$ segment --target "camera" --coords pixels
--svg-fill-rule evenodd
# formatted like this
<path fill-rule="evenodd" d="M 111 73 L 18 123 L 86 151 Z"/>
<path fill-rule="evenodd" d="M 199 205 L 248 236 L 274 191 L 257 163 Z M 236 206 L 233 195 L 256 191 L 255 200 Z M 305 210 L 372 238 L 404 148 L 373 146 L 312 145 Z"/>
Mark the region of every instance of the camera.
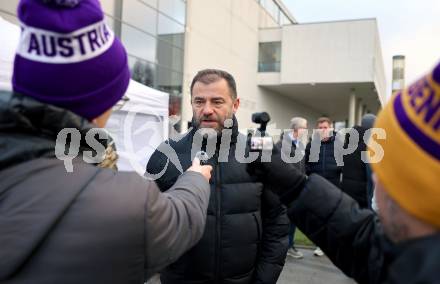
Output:
<path fill-rule="evenodd" d="M 251 151 L 271 151 L 273 147 L 273 141 L 272 137 L 266 135 L 266 129 L 267 125 L 270 120 L 270 115 L 266 112 L 259 112 L 252 114 L 252 122 L 259 124 L 261 126 L 257 129 L 258 133 L 252 132 L 248 132 L 248 139 L 249 147 Z"/>

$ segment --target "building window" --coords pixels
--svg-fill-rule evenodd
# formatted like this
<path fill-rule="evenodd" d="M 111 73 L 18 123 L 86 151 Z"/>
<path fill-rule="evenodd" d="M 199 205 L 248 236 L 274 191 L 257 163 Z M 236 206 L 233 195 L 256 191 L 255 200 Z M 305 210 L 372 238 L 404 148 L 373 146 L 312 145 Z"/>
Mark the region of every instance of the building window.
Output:
<path fill-rule="evenodd" d="M 170 115 L 180 116 L 181 110 L 185 30 L 186 18 L 186 1 L 182 0 L 99 0 L 105 15 L 105 21 L 121 40 L 128 54 L 128 63 L 131 71 L 132 79 L 150 87 L 169 93 L 170 97 Z M 16 15 L 16 10 L 19 0 L 0 1 L 0 16 L 19 25 Z"/>
<path fill-rule="evenodd" d="M 150 62 L 156 62 L 156 46 L 157 42 L 156 38 L 148 34 L 137 28 L 132 27 L 122 23 L 122 35 L 121 37 L 128 54 Z"/>
<path fill-rule="evenodd" d="M 181 0 L 159 0 L 159 11 L 164 14 L 183 25 L 185 24 L 186 20 L 186 3 Z"/>
<path fill-rule="evenodd" d="M 150 62 L 132 56 L 128 56 L 128 61 L 131 73 L 132 79 L 140 83 L 153 88 L 155 87 L 156 65 Z"/>
<path fill-rule="evenodd" d="M 282 26 L 282 25 L 286 25 L 293 24 L 292 20 L 288 17 L 284 10 L 273 0 L 256 0 L 274 20 L 277 23 Z"/>
<path fill-rule="evenodd" d="M 281 60 L 281 42 L 265 42 L 259 44 L 259 53 L 258 72 L 280 72 Z"/>
<path fill-rule="evenodd" d="M 158 20 L 158 38 L 161 40 L 166 41 L 173 45 L 182 49 L 184 48 L 184 25 L 179 24 L 175 21 L 170 20 L 169 18 L 160 14 Z"/>
<path fill-rule="evenodd" d="M 279 16 L 280 10 L 273 0 L 262 0 L 261 3 L 262 5 L 272 18 L 274 19 L 276 23 L 279 23 Z"/>
<path fill-rule="evenodd" d="M 156 35 L 157 29 L 157 11 L 151 8 L 143 2 L 130 0 L 128 1 L 123 1 L 122 14 L 122 18 L 123 22 L 135 27 L 140 30 L 144 31 L 151 35 Z"/>

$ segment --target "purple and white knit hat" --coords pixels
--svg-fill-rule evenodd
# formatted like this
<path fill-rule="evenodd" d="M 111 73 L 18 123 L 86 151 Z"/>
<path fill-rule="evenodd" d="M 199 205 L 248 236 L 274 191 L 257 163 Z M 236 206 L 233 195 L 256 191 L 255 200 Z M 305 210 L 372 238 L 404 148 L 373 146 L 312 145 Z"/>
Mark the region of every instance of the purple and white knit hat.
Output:
<path fill-rule="evenodd" d="M 67 109 L 81 116 L 91 120 L 97 117 L 113 106 L 123 95 L 127 89 L 130 77 L 126 52 L 123 46 L 104 22 L 104 16 L 98 0 L 20 0 L 17 11 L 21 25 L 21 37 L 15 58 L 12 83 L 15 92 L 32 97 L 40 101 Z"/>

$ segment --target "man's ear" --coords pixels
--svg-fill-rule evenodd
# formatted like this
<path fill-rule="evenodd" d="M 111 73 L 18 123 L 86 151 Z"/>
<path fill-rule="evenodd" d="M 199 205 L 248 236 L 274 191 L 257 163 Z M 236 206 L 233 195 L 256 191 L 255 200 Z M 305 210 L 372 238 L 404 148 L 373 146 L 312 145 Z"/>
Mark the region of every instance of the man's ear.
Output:
<path fill-rule="evenodd" d="M 236 98 L 233 104 L 233 113 L 235 114 L 239 107 L 240 103 L 240 98 Z"/>
<path fill-rule="evenodd" d="M 90 121 L 99 127 L 102 128 L 104 128 L 112 112 L 112 108 L 109 108 L 108 110 L 96 118 Z"/>

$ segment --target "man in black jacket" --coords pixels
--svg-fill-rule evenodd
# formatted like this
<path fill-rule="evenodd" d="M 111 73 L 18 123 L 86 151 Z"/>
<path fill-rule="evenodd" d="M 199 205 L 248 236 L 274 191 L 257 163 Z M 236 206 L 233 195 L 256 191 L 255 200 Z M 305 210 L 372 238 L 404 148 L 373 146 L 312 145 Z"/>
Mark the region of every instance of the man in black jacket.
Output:
<path fill-rule="evenodd" d="M 282 162 L 280 154 L 275 151 L 271 163 L 260 163 L 260 177 L 267 182 L 276 184 L 285 190 L 276 191 L 282 202 L 288 206 L 288 215 L 306 235 L 323 249 L 326 254 L 340 269 L 360 283 L 440 283 L 440 190 L 438 184 L 438 178 L 440 174 L 440 131 L 440 64 L 430 73 L 404 91 L 395 95 L 380 113 L 375 123 L 376 133 L 369 142 L 369 146 L 374 148 L 370 160 L 376 179 L 376 194 L 379 211 L 379 216 L 369 209 L 361 209 L 355 201 L 321 176 L 313 174 L 307 178 L 293 167 Z"/>
<path fill-rule="evenodd" d="M 161 190 L 167 190 L 180 174 L 180 172 L 188 167 L 194 155 L 203 147 L 210 159 L 205 162 L 213 166 L 213 175 L 211 181 L 211 197 L 208 209 L 207 223 L 204 235 L 199 243 L 191 250 L 161 273 L 161 280 L 163 284 L 176 283 L 237 283 L 241 284 L 252 283 L 276 283 L 283 267 L 287 249 L 287 236 L 289 223 L 285 209 L 274 194 L 261 183 L 256 181 L 256 177 L 248 174 L 244 156 L 246 151 L 246 137 L 238 132 L 238 126 L 234 115 L 239 106 L 235 82 L 230 74 L 222 70 L 209 69 L 198 72 L 191 85 L 191 100 L 193 111 L 193 129 L 178 141 L 169 140 L 161 144 L 152 156 L 147 166 L 147 175 L 155 175 Z"/>
<path fill-rule="evenodd" d="M 366 114 L 363 118 L 360 126 L 355 126 L 348 131 L 344 144 L 344 148 L 349 147 L 349 142 L 353 135 L 357 135 L 353 133 L 353 131 L 357 132 L 359 139 L 354 152 L 343 156 L 342 178 L 341 189 L 350 196 L 357 201 L 361 208 L 371 208 L 372 189 L 371 172 L 368 164 L 363 161 L 362 152 L 366 151 L 366 141 L 369 139 L 367 130 L 373 126 L 375 118 L 374 114 Z"/>
<path fill-rule="evenodd" d="M 335 154 L 335 135 L 333 135 L 333 125 L 330 119 L 326 117 L 320 117 L 317 121 L 318 132 L 314 133 L 311 141 L 307 145 L 305 155 L 306 166 L 307 174 L 316 173 L 327 179 L 335 185 L 335 186 L 340 187 L 341 167 L 337 165 Z"/>
<path fill-rule="evenodd" d="M 317 121 L 316 126 L 318 131 L 313 133 L 312 140 L 307 144 L 305 152 L 306 173 L 309 175 L 313 173 L 318 174 L 333 183 L 335 186 L 340 187 L 340 181 L 342 168 L 337 165 L 335 154 L 335 140 L 336 138 L 333 131 L 333 122 L 327 117 L 320 117 Z M 314 251 L 314 256 L 323 256 L 324 254 L 318 246 Z"/>

